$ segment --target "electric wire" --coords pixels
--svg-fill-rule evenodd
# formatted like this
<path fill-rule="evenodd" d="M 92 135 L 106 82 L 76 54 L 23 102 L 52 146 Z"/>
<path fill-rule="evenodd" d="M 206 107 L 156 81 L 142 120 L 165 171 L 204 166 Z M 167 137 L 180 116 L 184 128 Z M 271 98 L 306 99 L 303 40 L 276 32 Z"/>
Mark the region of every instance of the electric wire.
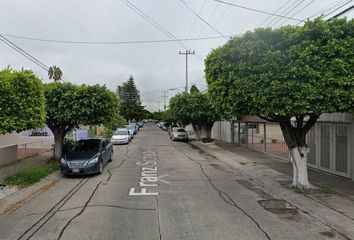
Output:
<path fill-rule="evenodd" d="M 338 13 L 330 18 L 331 19 L 336 18 L 344 14 L 345 13 L 346 13 L 354 9 L 354 5 L 351 6 L 345 9 L 339 13 Z"/>
<path fill-rule="evenodd" d="M 217 36 L 196 37 L 194 38 L 184 38 L 168 39 L 146 40 L 141 40 L 119 41 L 76 41 L 60 40 L 50 39 L 40 38 L 30 37 L 18 35 L 8 34 L 4 33 L 0 33 L 1 35 L 6 36 L 12 38 L 14 38 L 26 40 L 43 42 L 54 43 L 70 44 L 87 45 L 111 45 L 132 44 L 136 44 L 157 43 L 163 43 L 183 41 L 192 41 L 205 40 L 218 39 L 226 37 L 230 37 L 233 35 Z"/>
<path fill-rule="evenodd" d="M 300 2 L 298 1 L 302 1 L 300 0 L 296 0 L 288 6 L 279 13 L 281 15 L 286 15 L 290 12 L 292 7 L 296 4 Z M 271 25 L 271 24 L 280 19 L 279 17 L 274 17 L 266 26 L 266 27 L 270 27 Z M 300 21 L 299 23 L 301 23 Z"/>
<path fill-rule="evenodd" d="M 11 41 L 2 34 L 0 34 L 0 41 L 2 42 L 20 54 L 32 62 L 48 73 L 48 71 L 50 67 L 46 64 L 44 63 L 22 48 L 18 46 L 18 45 Z M 70 81 L 66 78 L 62 77 L 61 79 L 64 81 Z"/>
<path fill-rule="evenodd" d="M 291 17 L 295 16 L 296 15 L 300 12 L 307 8 L 307 7 L 312 4 L 317 0 L 312 0 L 303 7 L 296 12 L 291 15 Z M 278 25 L 278 27 L 282 26 L 284 24 L 289 20 L 287 19 L 286 19 Z"/>
<path fill-rule="evenodd" d="M 185 44 L 181 41 L 174 35 L 166 29 L 159 23 L 155 20 L 153 19 L 143 11 L 135 5 L 128 0 L 120 0 L 124 3 L 130 8 L 141 16 L 150 23 L 152 24 L 165 34 L 167 36 L 170 38 L 174 39 L 178 44 L 179 45 L 183 48 L 190 50 L 190 48 Z M 202 57 L 197 54 L 194 55 L 201 61 L 203 61 Z"/>
<path fill-rule="evenodd" d="M 282 5 L 276 10 L 272 13 L 275 14 L 276 14 L 290 2 L 293 0 L 288 0 L 287 2 Z M 262 26 L 272 18 L 272 16 L 268 16 L 261 24 L 261 26 Z"/>
<path fill-rule="evenodd" d="M 26 58 L 44 70 L 48 72 L 49 68 L 47 65 L 42 62 L 26 51 L 2 35 L 0 33 L 0 41 L 1 41 L 8 46 L 19 53 Z"/>
<path fill-rule="evenodd" d="M 244 9 L 251 11 L 257 12 L 270 15 L 279 17 L 283 18 L 292 19 L 290 20 L 300 21 L 298 22 L 302 21 L 302 20 L 294 18 L 289 18 L 289 17 L 277 14 L 275 14 L 261 10 L 247 7 L 235 4 L 232 3 L 219 0 L 214 0 L 214 1 L 230 5 L 236 7 Z"/>
<path fill-rule="evenodd" d="M 337 5 L 341 4 L 345 2 L 350 2 L 354 0 L 340 0 L 333 3 L 329 4 L 325 7 L 316 13 L 310 16 L 303 20 L 304 22 L 306 19 L 310 19 L 317 16 L 320 16 L 327 12 L 332 10 L 333 9 L 337 7 Z M 325 17 L 325 16 L 326 15 L 322 16 Z"/>
<path fill-rule="evenodd" d="M 227 40 L 229 39 L 223 34 L 211 25 L 203 18 L 196 12 L 191 8 L 189 6 L 184 0 L 180 0 L 180 2 L 184 4 L 185 7 L 189 10 L 202 21 L 217 33 L 221 36 L 222 36 Z"/>
<path fill-rule="evenodd" d="M 348 4 L 352 2 L 352 0 L 348 1 L 340 6 L 336 8 L 330 12 L 324 15 L 323 18 L 324 18 L 330 15 L 338 10 L 342 8 Z"/>
<path fill-rule="evenodd" d="M 302 4 L 302 3 L 306 1 L 307 0 L 302 0 L 300 1 L 295 1 L 293 5 L 289 6 L 284 14 L 287 16 L 289 15 Z M 273 22 L 270 26 L 271 27 L 275 26 L 275 25 L 283 19 L 279 18 L 277 20 Z M 304 20 L 300 20 L 299 23 L 300 23 Z"/>

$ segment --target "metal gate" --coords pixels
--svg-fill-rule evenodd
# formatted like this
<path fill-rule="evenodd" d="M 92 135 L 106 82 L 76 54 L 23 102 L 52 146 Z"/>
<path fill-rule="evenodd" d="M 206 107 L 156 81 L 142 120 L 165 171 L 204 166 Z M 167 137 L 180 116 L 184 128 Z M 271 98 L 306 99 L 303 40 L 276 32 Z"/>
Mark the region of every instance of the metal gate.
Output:
<path fill-rule="evenodd" d="M 311 129 L 307 135 L 307 143 L 310 149 L 308 157 L 308 164 L 313 167 L 335 174 L 347 177 L 350 177 L 349 164 L 349 156 L 350 158 L 349 149 L 349 125 L 345 124 L 329 123 L 318 123 Z"/>

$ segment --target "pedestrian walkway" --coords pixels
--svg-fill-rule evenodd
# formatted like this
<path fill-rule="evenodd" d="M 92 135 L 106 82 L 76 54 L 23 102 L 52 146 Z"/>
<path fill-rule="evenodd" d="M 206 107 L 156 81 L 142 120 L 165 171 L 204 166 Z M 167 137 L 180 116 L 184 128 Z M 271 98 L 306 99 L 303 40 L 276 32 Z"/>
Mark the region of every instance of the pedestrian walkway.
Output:
<path fill-rule="evenodd" d="M 267 200 L 284 201 L 290 204 L 303 213 L 307 214 L 317 221 L 322 223 L 331 228 L 333 233 L 337 233 L 345 237 L 345 239 L 354 239 L 354 181 L 311 169 L 309 169 L 309 181 L 317 188 L 305 193 L 297 190 L 291 186 L 292 180 L 292 168 L 291 163 L 259 152 L 222 142 L 216 142 L 215 144 L 205 145 L 196 141 L 190 141 L 192 147 L 196 148 L 233 168 L 243 172 L 244 180 L 237 182 L 246 189 L 257 192 L 263 192 Z"/>
<path fill-rule="evenodd" d="M 292 166 L 290 162 L 268 155 L 252 150 L 237 146 L 236 145 L 219 141 L 214 142 L 220 149 L 228 151 L 242 156 L 248 159 L 249 161 L 264 165 L 270 168 L 286 175 L 292 178 Z M 309 180 L 314 185 L 327 188 L 332 189 L 343 194 L 349 195 L 354 197 L 354 181 L 343 177 L 337 176 L 321 171 L 309 168 L 308 170 Z"/>

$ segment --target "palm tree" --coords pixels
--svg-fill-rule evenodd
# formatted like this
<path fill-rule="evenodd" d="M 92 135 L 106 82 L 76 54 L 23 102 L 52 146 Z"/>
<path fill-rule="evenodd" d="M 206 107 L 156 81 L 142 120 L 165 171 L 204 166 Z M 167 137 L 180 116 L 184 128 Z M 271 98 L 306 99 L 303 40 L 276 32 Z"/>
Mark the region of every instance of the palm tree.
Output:
<path fill-rule="evenodd" d="M 53 79 L 55 83 L 56 82 L 60 82 L 61 79 L 63 75 L 63 73 L 60 69 L 59 67 L 55 66 L 51 66 L 48 71 L 48 73 L 49 79 Z"/>

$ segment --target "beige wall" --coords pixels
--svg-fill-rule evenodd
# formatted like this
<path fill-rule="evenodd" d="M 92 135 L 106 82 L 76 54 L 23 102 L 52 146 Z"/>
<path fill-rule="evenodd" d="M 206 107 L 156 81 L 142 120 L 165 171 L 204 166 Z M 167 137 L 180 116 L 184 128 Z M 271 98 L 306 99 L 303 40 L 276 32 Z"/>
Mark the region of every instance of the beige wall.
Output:
<path fill-rule="evenodd" d="M 17 145 L 11 145 L 13 146 L 9 146 L 1 148 L 0 149 L 0 167 L 8 165 L 16 162 L 17 160 Z"/>
<path fill-rule="evenodd" d="M 8 134 L 0 135 L 0 147 L 7 146 L 15 144 L 18 144 L 20 138 L 20 134 L 18 133 L 12 133 Z"/>

